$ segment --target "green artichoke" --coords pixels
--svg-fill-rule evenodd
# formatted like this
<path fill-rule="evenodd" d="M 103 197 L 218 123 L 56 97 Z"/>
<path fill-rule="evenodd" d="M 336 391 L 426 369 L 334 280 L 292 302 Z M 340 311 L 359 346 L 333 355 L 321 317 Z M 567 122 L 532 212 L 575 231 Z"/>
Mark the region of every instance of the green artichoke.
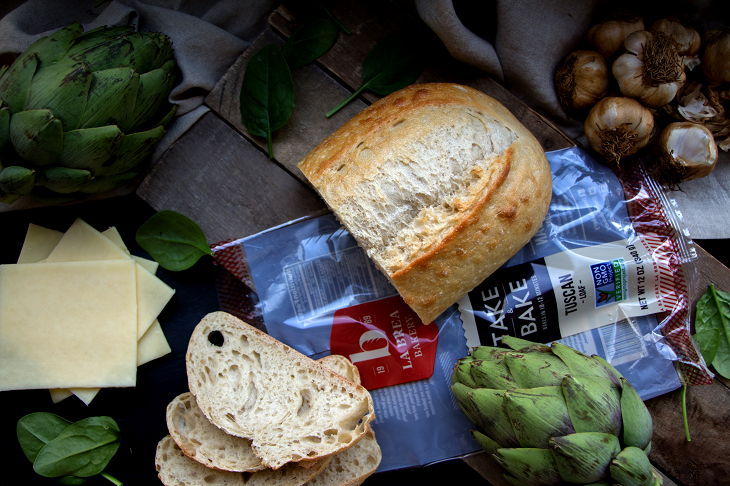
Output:
<path fill-rule="evenodd" d="M 8 67 L 0 68 L 0 201 L 9 204 L 26 194 L 52 202 L 76 199 L 87 193 L 105 192 L 121 186 L 136 176 L 134 169 L 150 155 L 177 109 L 166 100 L 178 76 L 169 38 L 154 32 L 135 32 L 131 26 L 95 29 L 85 32 L 78 21 L 33 43 Z"/>
<path fill-rule="evenodd" d="M 463 412 L 478 428 L 471 431 L 473 437 L 507 472 L 505 479 L 513 485 L 604 484 L 660 486 L 663 482 L 648 460 L 653 426 L 651 415 L 635 389 L 615 368 L 597 356 L 591 357 L 557 342 L 548 347 L 504 335 L 503 342 L 512 350 L 483 346 L 474 348 L 468 356 L 459 360 L 454 369 L 452 390 Z"/>

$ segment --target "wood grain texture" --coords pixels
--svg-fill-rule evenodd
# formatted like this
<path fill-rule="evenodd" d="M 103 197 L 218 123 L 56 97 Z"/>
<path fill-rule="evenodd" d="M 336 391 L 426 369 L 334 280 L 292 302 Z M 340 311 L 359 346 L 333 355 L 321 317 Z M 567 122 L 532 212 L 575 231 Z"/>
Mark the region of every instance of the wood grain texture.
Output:
<path fill-rule="evenodd" d="M 362 82 L 362 63 L 372 47 L 389 33 L 399 29 L 410 31 L 418 40 L 416 46 L 427 50 L 428 64 L 416 83 L 437 82 L 449 82 L 466 85 L 482 91 L 505 105 L 535 136 L 546 150 L 556 150 L 574 146 L 575 142 L 498 83 L 481 71 L 458 61 L 449 55 L 444 46 L 420 20 L 415 20 L 388 0 L 376 0 L 372 1 L 355 0 L 339 3 L 332 12 L 352 30 L 350 36 L 340 32 L 336 43 L 327 53 L 318 59 L 318 64 L 355 91 Z M 293 6 L 291 11 L 281 6 L 270 17 L 270 24 L 287 38 L 291 35 L 301 23 L 297 17 L 298 11 Z M 381 97 L 367 90 L 362 96 L 371 103 Z"/>
<path fill-rule="evenodd" d="M 210 243 L 248 236 L 277 225 L 323 210 L 325 205 L 314 191 L 289 175 L 241 135 L 231 128 L 214 113 L 208 112 L 190 130 L 169 149 L 137 190 L 137 194 L 156 210 L 171 209 L 186 215 L 200 225 Z"/>
<path fill-rule="evenodd" d="M 329 119 L 324 115 L 327 111 L 349 95 L 348 91 L 314 64 L 292 70 L 292 74 L 295 90 L 295 106 L 291 117 L 285 126 L 274 132 L 272 140 L 274 157 L 289 173 L 308 184 L 306 179 L 295 165 L 320 142 L 366 106 L 362 101 L 356 100 L 345 108 Z M 267 150 L 265 138 L 254 136 L 250 134 L 241 120 L 240 107 L 240 91 L 246 67 L 251 57 L 263 47 L 272 43 L 282 47 L 286 42 L 268 27 L 239 58 L 221 79 L 205 99 L 205 104 L 225 119 L 237 130 L 265 152 Z"/>

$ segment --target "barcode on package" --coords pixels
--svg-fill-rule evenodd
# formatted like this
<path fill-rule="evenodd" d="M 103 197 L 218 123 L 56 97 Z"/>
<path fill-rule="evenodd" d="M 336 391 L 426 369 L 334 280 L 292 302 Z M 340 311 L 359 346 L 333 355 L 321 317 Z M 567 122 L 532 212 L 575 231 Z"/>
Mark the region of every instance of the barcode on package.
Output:
<path fill-rule="evenodd" d="M 350 248 L 340 249 L 337 253 L 291 264 L 283 268 L 288 294 L 298 322 L 305 321 L 323 312 L 336 310 L 351 305 L 352 301 L 362 289 L 367 289 L 378 298 L 394 295 L 395 291 L 386 278 L 372 263 L 358 245 Z"/>
<path fill-rule="evenodd" d="M 614 366 L 633 361 L 648 356 L 648 352 L 640 334 L 629 320 L 621 320 L 614 325 L 598 328 L 603 346 L 604 357 Z"/>

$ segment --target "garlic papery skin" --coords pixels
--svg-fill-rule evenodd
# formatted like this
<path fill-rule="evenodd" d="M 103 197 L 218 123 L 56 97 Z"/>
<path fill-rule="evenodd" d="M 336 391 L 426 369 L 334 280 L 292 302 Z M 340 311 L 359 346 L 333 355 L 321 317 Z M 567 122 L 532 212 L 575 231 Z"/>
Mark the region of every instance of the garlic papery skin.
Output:
<path fill-rule="evenodd" d="M 660 19 L 652 24 L 651 30 L 662 32 L 674 39 L 678 44 L 678 51 L 680 55 L 685 57 L 694 56 L 699 52 L 701 44 L 701 37 L 698 31 L 691 27 L 683 25 L 679 19 L 672 17 Z"/>
<path fill-rule="evenodd" d="M 718 157 L 717 146 L 709 129 L 702 125 L 689 122 L 675 122 L 664 128 L 657 139 L 655 149 L 658 159 L 656 166 L 656 176 L 660 181 L 675 187 L 679 182 L 707 176 L 714 170 Z"/>
<path fill-rule="evenodd" d="M 683 86 L 686 80 L 682 59 L 679 55 L 674 41 L 664 33 L 656 32 L 639 31 L 631 34 L 627 37 L 624 44 L 627 52 L 617 58 L 612 67 L 612 72 L 618 83 L 622 95 L 638 99 L 647 106 L 653 108 L 658 108 L 665 105 L 674 99 L 678 90 Z"/>
<path fill-rule="evenodd" d="M 608 160 L 619 163 L 622 158 L 635 153 L 649 143 L 654 126 L 654 120 L 651 111 L 634 99 L 622 97 L 608 97 L 602 99 L 591 109 L 584 123 L 584 132 L 593 149 Z"/>
<path fill-rule="evenodd" d="M 609 84 L 609 72 L 604 59 L 598 52 L 589 50 L 579 50 L 570 54 L 563 63 L 556 73 L 555 81 L 561 105 L 566 112 L 572 109 L 577 110 L 590 108 L 602 97 L 607 93 Z"/>
<path fill-rule="evenodd" d="M 628 35 L 636 31 L 641 31 L 645 30 L 643 19 L 639 14 L 618 14 L 613 19 L 608 19 L 597 25 L 592 26 L 589 30 L 587 36 L 588 43 L 607 60 L 611 59 L 623 49 L 625 40 Z"/>
<path fill-rule="evenodd" d="M 710 87 L 715 87 L 725 83 L 730 83 L 730 27 L 720 31 L 711 31 L 706 34 L 705 48 L 702 60 L 703 73 Z"/>

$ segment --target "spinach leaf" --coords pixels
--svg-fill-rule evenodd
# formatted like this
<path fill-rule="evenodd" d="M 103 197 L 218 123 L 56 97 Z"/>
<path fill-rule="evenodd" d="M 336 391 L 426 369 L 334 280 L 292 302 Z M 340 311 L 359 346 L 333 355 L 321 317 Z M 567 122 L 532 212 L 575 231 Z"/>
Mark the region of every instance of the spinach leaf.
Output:
<path fill-rule="evenodd" d="M 339 27 L 344 32 L 349 35 L 351 34 L 351 30 L 334 15 L 328 8 L 321 4 L 322 3 L 317 2 L 320 7 Z"/>
<path fill-rule="evenodd" d="M 327 52 L 335 43 L 337 36 L 337 25 L 329 18 L 321 17 L 317 17 L 308 21 L 298 28 L 288 40 L 282 50 L 282 54 L 286 60 L 290 68 L 293 69 L 309 64 Z"/>
<path fill-rule="evenodd" d="M 111 417 L 102 416 L 87 418 L 74 423 L 61 432 L 56 438 L 47 443 L 37 456 L 33 466 L 35 472 L 42 476 L 53 477 L 73 476 L 82 478 L 100 474 L 106 466 L 118 449 L 120 444 L 120 431 L 118 425 Z"/>
<path fill-rule="evenodd" d="M 390 34 L 380 41 L 370 50 L 363 63 L 363 83 L 354 93 L 336 107 L 325 114 L 330 117 L 362 92 L 367 89 L 384 96 L 400 89 L 412 83 L 419 77 L 425 66 L 425 58 L 423 49 L 417 49 L 413 44 L 414 36 L 409 36 L 402 32 L 397 31 Z"/>
<path fill-rule="evenodd" d="M 64 431 L 72 422 L 52 413 L 38 412 L 23 416 L 18 422 L 16 429 L 18 440 L 25 455 L 32 462 L 34 462 L 39 453 L 47 443 L 54 439 Z"/>
<path fill-rule="evenodd" d="M 240 96 L 240 109 L 243 123 L 252 135 L 266 137 L 269 159 L 273 158 L 272 141 L 272 133 L 286 124 L 290 117 L 294 106 L 294 87 L 289 67 L 278 46 L 272 44 L 264 47 L 251 58 L 245 70 Z"/>
<path fill-rule="evenodd" d="M 180 271 L 189 268 L 205 255 L 214 255 L 208 245 L 205 235 L 198 225 L 189 218 L 179 213 L 169 210 L 163 210 L 154 215 L 141 225 L 136 234 L 136 242 L 155 259 L 163 268 L 173 271 Z"/>
<path fill-rule="evenodd" d="M 710 285 L 707 292 L 698 300 L 695 324 L 696 332 L 693 336 L 700 346 L 703 356 L 708 364 L 712 365 L 717 372 L 724 377 L 730 379 L 730 294 L 715 289 L 714 285 Z"/>
<path fill-rule="evenodd" d="M 67 486 L 77 486 L 82 484 L 86 482 L 88 478 L 83 478 L 72 476 L 64 476 L 56 479 L 56 482 L 62 485 Z"/>

